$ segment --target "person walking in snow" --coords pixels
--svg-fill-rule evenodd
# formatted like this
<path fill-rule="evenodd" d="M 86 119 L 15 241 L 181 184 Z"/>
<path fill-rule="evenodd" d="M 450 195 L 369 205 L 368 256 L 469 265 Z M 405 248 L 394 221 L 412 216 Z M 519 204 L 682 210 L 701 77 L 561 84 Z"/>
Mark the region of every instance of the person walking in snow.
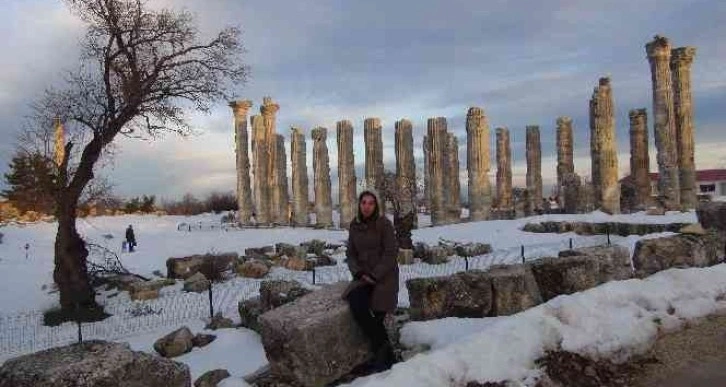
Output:
<path fill-rule="evenodd" d="M 354 280 L 342 295 L 348 302 L 354 318 L 370 342 L 370 346 L 374 356 L 372 367 L 375 373 L 389 369 L 396 360 L 384 324 L 385 315 L 394 311 L 398 302 L 399 278 L 399 270 L 397 261 L 398 249 L 394 228 L 391 222 L 380 210 L 378 194 L 373 190 L 365 190 L 359 195 L 357 216 L 350 224 L 346 255 L 348 266 Z"/>
<path fill-rule="evenodd" d="M 136 240 L 135 236 L 134 231 L 131 225 L 130 224 L 126 230 L 126 238 L 128 249 L 129 252 L 133 252 L 136 245 Z"/>

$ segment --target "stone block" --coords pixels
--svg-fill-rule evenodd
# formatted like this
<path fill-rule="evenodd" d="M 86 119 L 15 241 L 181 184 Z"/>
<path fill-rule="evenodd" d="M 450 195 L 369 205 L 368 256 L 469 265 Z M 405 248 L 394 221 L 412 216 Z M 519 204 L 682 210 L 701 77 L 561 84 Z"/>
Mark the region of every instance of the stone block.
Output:
<path fill-rule="evenodd" d="M 575 256 L 573 257 L 561 257 L 557 258 L 553 257 L 542 258 L 528 263 L 531 268 L 544 302 L 563 294 L 570 294 L 585 290 L 594 287 L 598 285 L 600 276 L 598 263 L 596 258 L 591 256 Z"/>
<path fill-rule="evenodd" d="M 258 321 L 259 316 L 263 314 L 264 312 L 260 299 L 260 297 L 253 297 L 253 298 L 245 300 L 239 302 L 238 306 L 238 310 L 240 317 L 240 326 L 247 328 L 259 333 L 260 329 Z"/>
<path fill-rule="evenodd" d="M 184 364 L 142 352 L 131 351 L 127 343 L 114 343 L 94 340 L 62 347 L 58 347 L 8 360 L 0 368 L 0 387 L 65 387 L 69 386 L 84 387 L 102 386 L 107 387 L 155 387 L 159 386 L 172 387 L 189 387 L 191 383 L 189 368 Z"/>
<path fill-rule="evenodd" d="M 414 250 L 410 249 L 399 249 L 399 254 L 398 252 L 397 260 L 399 264 L 404 264 L 406 265 L 415 263 L 414 262 Z"/>
<path fill-rule="evenodd" d="M 326 286 L 291 303 L 264 313 L 259 319 L 263 346 L 266 352 L 272 374 L 292 380 L 303 386 L 318 386 L 325 385 L 338 379 L 369 359 L 370 355 L 367 341 L 353 319 L 347 304 L 340 298 L 348 283 L 343 282 Z"/>
<path fill-rule="evenodd" d="M 696 212 L 699 223 L 706 229 L 714 229 L 722 232 L 726 232 L 726 202 L 702 202 L 698 204 Z"/>
<path fill-rule="evenodd" d="M 206 372 L 197 379 L 194 383 L 194 387 L 217 387 L 220 382 L 225 379 L 231 376 L 229 372 L 225 369 L 214 369 Z"/>
<path fill-rule="evenodd" d="M 724 249 L 724 240 L 716 232 L 712 232 L 707 235 L 700 236 L 683 234 L 657 238 L 640 240 L 636 244 L 633 256 L 633 264 L 638 277 L 648 276 L 662 270 L 674 268 L 704 267 L 717 264 L 722 256 Z"/>
<path fill-rule="evenodd" d="M 492 289 L 492 310 L 490 315 L 495 316 L 503 316 L 515 314 L 542 303 L 542 299 L 536 281 L 529 266 L 518 264 L 516 265 L 499 265 L 491 267 L 485 274 L 490 278 Z"/>
<path fill-rule="evenodd" d="M 198 272 L 202 272 L 207 278 L 213 278 L 217 277 L 219 273 L 232 269 L 239 257 L 237 253 L 223 253 L 221 254 L 215 254 L 195 255 L 179 258 L 170 258 L 166 260 L 167 272 L 167 277 L 172 278 L 187 279 Z"/>
<path fill-rule="evenodd" d="M 303 287 L 298 281 L 275 280 L 273 281 L 265 281 L 261 283 L 259 292 L 261 305 L 264 311 L 268 311 L 291 302 L 311 292 L 311 290 Z"/>
<path fill-rule="evenodd" d="M 241 264 L 236 266 L 236 271 L 238 275 L 247 278 L 262 278 L 268 274 L 269 270 L 268 266 L 263 262 L 256 260 L 249 260 Z"/>
<path fill-rule="evenodd" d="M 491 278 L 484 272 L 474 270 L 444 277 L 420 278 L 408 280 L 406 286 L 409 292 L 410 308 L 410 315 L 412 320 L 425 320 L 449 317 L 474 317 L 479 318 L 488 316 L 493 308 Z"/>
<path fill-rule="evenodd" d="M 165 357 L 170 358 L 179 356 L 192 350 L 193 346 L 193 339 L 194 337 L 188 327 L 185 326 L 174 331 L 156 341 L 153 346 L 156 352 Z"/>
<path fill-rule="evenodd" d="M 597 246 L 559 252 L 559 257 L 570 256 L 587 256 L 594 257 L 598 265 L 599 276 L 598 281 L 601 283 L 612 281 L 623 280 L 633 278 L 634 274 L 629 249 L 623 246 L 614 245 L 610 246 Z"/>

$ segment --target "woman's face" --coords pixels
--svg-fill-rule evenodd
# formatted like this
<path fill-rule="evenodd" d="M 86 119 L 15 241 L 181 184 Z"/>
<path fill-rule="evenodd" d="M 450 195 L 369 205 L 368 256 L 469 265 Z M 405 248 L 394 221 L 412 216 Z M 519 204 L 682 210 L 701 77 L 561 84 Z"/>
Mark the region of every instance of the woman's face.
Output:
<path fill-rule="evenodd" d="M 376 199 L 371 195 L 364 195 L 361 199 L 359 204 L 362 215 L 366 218 L 371 216 L 374 212 L 376 205 Z"/>

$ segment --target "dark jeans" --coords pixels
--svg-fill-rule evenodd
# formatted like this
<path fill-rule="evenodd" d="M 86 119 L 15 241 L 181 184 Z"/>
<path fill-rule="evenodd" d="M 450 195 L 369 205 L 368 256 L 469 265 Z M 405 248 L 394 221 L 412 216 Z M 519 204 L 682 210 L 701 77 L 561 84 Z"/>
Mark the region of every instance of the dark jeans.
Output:
<path fill-rule="evenodd" d="M 350 292 L 348 296 L 348 300 L 353 317 L 371 343 L 371 349 L 373 353 L 377 353 L 380 349 L 389 344 L 388 337 L 384 323 L 386 312 L 374 311 L 370 309 L 373 286 L 365 286 L 360 286 Z"/>

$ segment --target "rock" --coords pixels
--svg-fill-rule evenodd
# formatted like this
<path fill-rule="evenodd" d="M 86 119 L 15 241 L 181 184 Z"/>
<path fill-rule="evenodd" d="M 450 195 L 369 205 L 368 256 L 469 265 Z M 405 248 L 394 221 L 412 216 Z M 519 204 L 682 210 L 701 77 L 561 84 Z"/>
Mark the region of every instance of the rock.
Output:
<path fill-rule="evenodd" d="M 157 340 L 153 346 L 157 353 L 158 353 L 162 356 L 169 358 L 179 356 L 192 350 L 193 346 L 193 339 L 194 337 L 188 327 L 185 326 Z"/>
<path fill-rule="evenodd" d="M 285 268 L 290 270 L 301 271 L 305 271 L 310 270 L 314 267 L 314 263 L 305 259 L 297 257 L 282 257 L 280 260 L 280 265 Z"/>
<path fill-rule="evenodd" d="M 413 249 L 414 253 L 414 258 L 418 258 L 422 259 L 424 258 L 429 247 L 428 245 L 422 242 L 416 242 L 418 243 L 414 243 Z"/>
<path fill-rule="evenodd" d="M 522 231 L 526 232 L 541 233 L 545 233 L 552 232 L 547 230 L 544 223 L 528 223 L 523 226 Z"/>
<path fill-rule="evenodd" d="M 278 243 L 276 244 L 275 245 L 275 250 L 278 255 L 283 256 L 281 255 L 290 256 L 297 256 L 299 247 L 291 244 L 285 243 Z"/>
<path fill-rule="evenodd" d="M 271 373 L 276 376 L 289 378 L 304 386 L 320 386 L 332 382 L 349 373 L 352 369 L 368 360 L 370 356 L 368 342 L 353 319 L 348 306 L 341 298 L 341 294 L 348 285 L 347 281 L 332 285 L 328 285 L 299 299 L 295 303 L 288 304 L 264 313 L 259 319 L 263 346 L 270 364 Z"/>
<path fill-rule="evenodd" d="M 0 368 L 0 387 L 64 387 L 68 386 L 87 387 L 99 386 L 108 387 L 125 387 L 129 386 L 142 387 L 162 386 L 175 387 L 188 387 L 191 382 L 190 372 L 187 365 L 142 352 L 131 351 L 127 343 L 116 343 L 93 340 L 67 346 L 58 347 L 8 360 Z"/>
<path fill-rule="evenodd" d="M 215 387 L 223 380 L 231 376 L 229 372 L 225 369 L 214 369 L 216 370 L 207 371 L 197 379 L 194 383 L 194 387 Z"/>
<path fill-rule="evenodd" d="M 181 258 L 169 258 L 166 262 L 168 278 L 174 278 L 187 279 L 198 272 L 202 272 L 206 278 L 217 278 L 222 272 L 230 270 L 237 261 L 240 256 L 236 253 L 224 253 L 220 254 L 193 255 Z"/>
<path fill-rule="evenodd" d="M 660 216 L 665 215 L 666 210 L 662 207 L 649 207 L 646 211 L 646 215 L 655 216 Z"/>
<path fill-rule="evenodd" d="M 563 251 L 559 253 L 559 257 L 576 256 L 587 256 L 594 257 L 598 265 L 598 271 L 599 275 L 598 280 L 599 283 L 622 280 L 633 278 L 634 274 L 629 249 L 623 246 L 615 245 L 610 246 L 596 246 Z"/>
<path fill-rule="evenodd" d="M 230 318 L 225 318 L 221 313 L 217 313 L 205 327 L 205 329 L 209 330 L 213 330 L 231 328 L 235 327 L 234 323 Z"/>
<path fill-rule="evenodd" d="M 315 239 L 307 242 L 301 243 L 301 246 L 307 248 L 307 253 L 317 255 L 323 255 L 326 245 L 326 241 Z"/>
<path fill-rule="evenodd" d="M 244 254 L 247 258 L 264 260 L 268 259 L 268 255 L 266 253 L 266 249 L 262 248 L 246 248 Z M 274 246 L 273 249 L 274 251 Z"/>
<path fill-rule="evenodd" d="M 434 264 L 440 264 L 447 263 L 449 254 L 446 248 L 439 246 L 435 246 L 426 250 L 422 259 L 425 263 Z"/>
<path fill-rule="evenodd" d="M 479 318 L 488 316 L 492 309 L 492 291 L 491 280 L 486 273 L 475 270 L 444 277 L 418 278 L 406 281 L 406 286 L 409 292 L 410 308 L 410 315 L 412 320 L 426 320 L 447 317 L 475 317 Z"/>
<path fill-rule="evenodd" d="M 542 299 L 536 282 L 530 267 L 520 264 L 515 265 L 499 265 L 489 268 L 486 274 L 490 279 L 492 287 L 492 310 L 490 315 L 495 316 L 503 316 L 515 314 L 542 303 Z"/>
<path fill-rule="evenodd" d="M 311 261 L 314 266 L 314 267 L 331 266 L 337 265 L 337 261 L 328 255 L 322 254 L 324 255 L 317 256 L 313 258 L 309 258 L 308 260 Z"/>
<path fill-rule="evenodd" d="M 662 270 L 673 268 L 704 267 L 716 264 L 724 248 L 724 240 L 714 232 L 702 236 L 683 234 L 657 238 L 640 240 L 636 244 L 633 256 L 633 264 L 638 277 L 648 276 Z"/>
<path fill-rule="evenodd" d="M 199 293 L 203 292 L 208 291 L 211 283 L 201 272 L 197 272 L 192 276 L 186 279 L 184 282 L 183 290 L 189 292 L 194 292 Z"/>
<path fill-rule="evenodd" d="M 545 302 L 559 295 L 566 294 L 570 294 L 588 289 L 597 286 L 599 282 L 599 266 L 595 257 L 587 256 L 574 256 L 576 257 L 543 258 L 527 263 L 531 268 L 543 299 Z"/>
<path fill-rule="evenodd" d="M 678 232 L 682 234 L 701 235 L 707 235 L 708 233 L 701 225 L 700 223 L 694 223 L 687 226 L 681 228 Z"/>
<path fill-rule="evenodd" d="M 198 334 L 193 337 L 192 342 L 193 346 L 201 348 L 209 344 L 215 340 L 216 336 L 215 335 L 205 334 L 198 333 Z"/>
<path fill-rule="evenodd" d="M 253 298 L 245 300 L 239 302 L 238 306 L 238 310 L 240 317 L 240 326 L 247 328 L 259 333 L 260 329 L 258 321 L 259 316 L 264 312 L 260 299 L 260 297 L 253 297 Z"/>
<path fill-rule="evenodd" d="M 262 307 L 265 312 L 281 306 L 296 300 L 305 295 L 310 293 L 311 290 L 304 288 L 302 284 L 296 281 L 276 280 L 272 281 L 265 281 L 260 284 L 260 300 Z"/>
<path fill-rule="evenodd" d="M 262 278 L 268 274 L 269 270 L 268 266 L 264 263 L 260 261 L 256 260 L 249 260 L 236 267 L 236 271 L 238 275 L 243 277 L 250 278 Z"/>
<path fill-rule="evenodd" d="M 399 254 L 398 252 L 397 260 L 399 264 L 406 264 L 406 265 L 415 263 L 414 262 L 414 250 L 410 249 L 399 249 Z"/>
<path fill-rule="evenodd" d="M 160 291 L 157 289 L 145 289 L 143 290 L 137 291 L 129 294 L 131 300 L 136 301 L 141 301 L 146 300 L 157 299 L 160 295 Z"/>
<path fill-rule="evenodd" d="M 726 202 L 702 202 L 698 204 L 696 212 L 699 223 L 706 229 L 714 229 L 722 232 L 726 232 Z"/>
<path fill-rule="evenodd" d="M 482 243 L 468 243 L 464 244 L 455 246 L 455 250 L 457 255 L 463 257 L 472 257 L 479 256 L 491 253 L 492 250 L 491 245 Z"/>

